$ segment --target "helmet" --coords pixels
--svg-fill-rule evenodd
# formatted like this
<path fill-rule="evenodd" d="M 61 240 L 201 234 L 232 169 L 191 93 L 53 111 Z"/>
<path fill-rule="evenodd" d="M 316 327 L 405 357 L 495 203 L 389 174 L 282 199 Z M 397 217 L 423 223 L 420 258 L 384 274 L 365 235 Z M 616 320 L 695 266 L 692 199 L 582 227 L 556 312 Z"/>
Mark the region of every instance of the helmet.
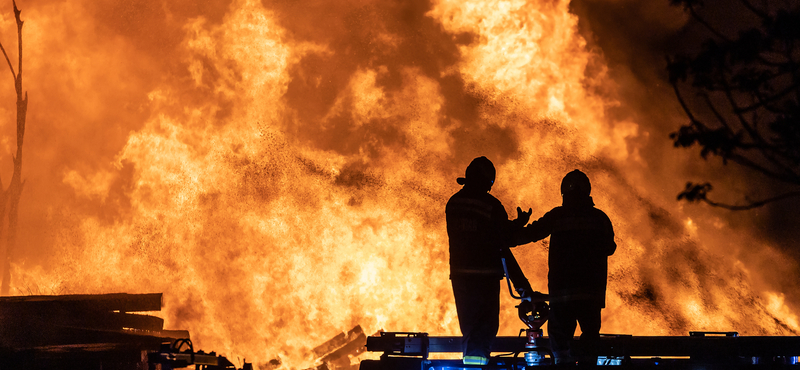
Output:
<path fill-rule="evenodd" d="M 591 191 L 591 185 L 588 176 L 579 170 L 576 169 L 568 173 L 563 179 L 561 185 L 561 194 L 564 195 L 568 194 L 581 195 L 590 195 Z"/>
<path fill-rule="evenodd" d="M 484 156 L 482 156 L 472 160 L 472 161 L 468 166 L 466 170 L 465 177 L 461 177 L 457 178 L 458 184 L 463 185 L 467 183 L 484 183 L 493 184 L 496 174 L 495 168 L 492 162 Z"/>

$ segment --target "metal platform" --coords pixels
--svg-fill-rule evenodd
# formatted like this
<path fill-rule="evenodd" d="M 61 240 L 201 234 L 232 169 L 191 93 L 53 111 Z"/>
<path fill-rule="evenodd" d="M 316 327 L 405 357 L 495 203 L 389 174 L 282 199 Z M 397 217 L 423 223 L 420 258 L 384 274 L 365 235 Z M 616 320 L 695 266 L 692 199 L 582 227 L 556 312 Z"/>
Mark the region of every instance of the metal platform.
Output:
<path fill-rule="evenodd" d="M 737 369 L 744 368 L 783 369 L 799 369 L 798 360 L 800 353 L 800 337 L 778 336 L 739 336 L 734 332 L 693 332 L 686 336 L 655 336 L 603 335 L 598 346 L 593 350 L 599 355 L 597 365 L 621 368 L 694 369 Z M 381 333 L 381 337 L 367 337 L 367 351 L 382 353 L 380 360 L 365 360 L 361 362 L 360 370 L 413 370 L 496 369 L 514 370 L 556 366 L 550 364 L 549 354 L 541 363 L 534 366 L 525 361 L 525 355 L 532 350 L 526 347 L 527 337 L 498 337 L 492 346 L 492 352 L 505 354 L 493 357 L 486 366 L 465 366 L 458 360 L 446 360 L 430 359 L 432 353 L 450 353 L 457 354 L 461 352 L 461 337 L 442 336 L 438 337 L 429 336 L 425 333 Z M 544 353 L 549 352 L 549 340 L 543 340 L 537 351 Z M 579 339 L 575 337 L 573 348 L 581 348 Z"/>

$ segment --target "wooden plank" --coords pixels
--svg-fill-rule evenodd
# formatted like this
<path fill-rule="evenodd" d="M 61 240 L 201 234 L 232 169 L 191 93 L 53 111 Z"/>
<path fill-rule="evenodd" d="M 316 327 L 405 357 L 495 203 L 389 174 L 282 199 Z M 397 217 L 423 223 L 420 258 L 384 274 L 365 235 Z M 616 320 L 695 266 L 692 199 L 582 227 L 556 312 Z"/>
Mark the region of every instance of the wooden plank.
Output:
<path fill-rule="evenodd" d="M 76 327 L 63 326 L 51 323 L 31 321 L 15 327 L 5 327 L 0 336 L 0 349 L 19 350 L 47 346 L 55 346 L 110 343 L 153 346 L 157 349 L 161 343 L 187 337 L 189 332 L 183 331 L 157 331 L 135 330 L 104 330 Z"/>
<path fill-rule="evenodd" d="M 13 335 L 9 330 L 19 330 L 24 326 L 49 325 L 56 325 L 70 327 L 77 327 L 89 329 L 112 330 L 120 330 L 127 328 L 149 330 L 163 330 L 164 319 L 154 316 L 107 311 L 108 306 L 90 304 L 85 301 L 71 302 L 53 301 L 35 302 L 21 301 L 12 303 L 0 304 L 0 318 L 4 325 L 0 325 L 0 335 Z M 113 307 L 121 307 L 115 303 Z"/>
<path fill-rule="evenodd" d="M 147 345 L 143 346 L 139 343 L 126 344 L 112 343 L 100 343 L 96 344 L 52 346 L 29 348 L 17 351 L 0 349 L 0 368 L 7 369 L 48 370 L 97 369 L 147 369 L 146 356 L 143 362 L 143 353 L 157 350 L 158 346 Z"/>
<path fill-rule="evenodd" d="M 38 296 L 22 296 L 0 297 L 0 309 L 7 307 L 41 307 L 45 308 L 58 307 L 64 307 L 80 309 L 86 309 L 110 311 L 130 312 L 153 311 L 160 311 L 162 307 L 162 293 L 139 294 L 114 293 L 112 294 L 102 294 Z"/>
<path fill-rule="evenodd" d="M 33 310 L 26 312 L 16 312 L 10 315 L 8 311 L 3 312 L 2 318 L 16 320 L 20 322 L 35 323 L 33 322 L 69 327 L 104 330 L 112 330 L 135 329 L 157 331 L 163 329 L 164 320 L 158 317 L 146 315 L 102 311 L 84 310 L 55 310 L 47 312 L 40 310 Z"/>
<path fill-rule="evenodd" d="M 152 331 L 148 330 L 138 330 L 131 329 L 127 330 L 124 330 L 125 333 L 129 333 L 144 336 L 156 337 L 160 338 L 173 340 L 180 339 L 190 339 L 190 334 L 188 330 L 156 330 Z"/>
<path fill-rule="evenodd" d="M 362 332 L 345 345 L 327 355 L 321 359 L 323 363 L 328 363 L 340 366 L 346 365 L 350 363 L 350 358 L 358 355 L 366 350 L 367 336 Z"/>
<path fill-rule="evenodd" d="M 162 318 L 147 315 L 100 311 L 80 311 L 47 315 L 36 315 L 41 319 L 50 321 L 65 326 L 81 327 L 91 329 L 117 330 L 128 329 L 153 330 L 162 330 L 164 321 Z"/>
<path fill-rule="evenodd" d="M 111 313 L 111 320 L 116 323 L 120 324 L 121 328 L 136 329 L 155 331 L 160 331 L 163 329 L 164 319 L 154 316 L 134 314 L 118 313 Z"/>
<path fill-rule="evenodd" d="M 119 339 L 123 343 L 142 340 L 159 342 L 189 337 L 188 331 L 163 331 L 164 320 L 154 316 L 128 313 L 125 311 L 155 311 L 161 308 L 161 294 L 103 294 L 95 295 L 40 296 L 0 297 L 0 348 L 12 349 L 37 347 L 41 346 L 104 343 L 112 343 Z"/>
<path fill-rule="evenodd" d="M 360 335 L 363 335 L 363 329 L 358 325 L 346 333 L 342 332 L 332 338 L 324 343 L 316 347 L 312 351 L 315 358 L 319 358 L 325 355 L 350 342 Z"/>
<path fill-rule="evenodd" d="M 34 351 L 38 354 L 57 354 L 61 353 L 70 354 L 78 352 L 108 352 L 132 349 L 141 351 L 140 347 L 137 342 L 133 345 L 126 343 L 89 343 L 87 344 L 76 344 L 56 345 L 40 346 L 31 348 L 27 350 Z"/>

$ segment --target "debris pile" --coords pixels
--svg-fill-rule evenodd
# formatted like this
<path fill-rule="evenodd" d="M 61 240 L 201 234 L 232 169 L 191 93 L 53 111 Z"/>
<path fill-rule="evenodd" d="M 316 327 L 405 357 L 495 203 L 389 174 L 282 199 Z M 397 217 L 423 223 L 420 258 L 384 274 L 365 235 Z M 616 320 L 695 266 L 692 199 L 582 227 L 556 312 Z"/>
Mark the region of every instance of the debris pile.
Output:
<path fill-rule="evenodd" d="M 360 367 L 358 363 L 353 364 L 353 359 L 366 350 L 366 346 L 367 338 L 361 326 L 359 325 L 347 332 L 342 332 L 331 339 L 313 349 L 312 353 L 317 365 L 307 370 L 356 370 Z"/>
<path fill-rule="evenodd" d="M 160 311 L 162 306 L 162 294 L 118 294 L 0 297 L 0 368 L 19 369 L 66 369 L 85 368 L 129 370 L 156 368 L 173 368 L 202 363 L 208 369 L 236 369 L 223 357 L 192 350 L 180 352 L 181 346 L 175 343 L 191 345 L 188 330 L 163 330 L 164 319 L 134 312 Z"/>

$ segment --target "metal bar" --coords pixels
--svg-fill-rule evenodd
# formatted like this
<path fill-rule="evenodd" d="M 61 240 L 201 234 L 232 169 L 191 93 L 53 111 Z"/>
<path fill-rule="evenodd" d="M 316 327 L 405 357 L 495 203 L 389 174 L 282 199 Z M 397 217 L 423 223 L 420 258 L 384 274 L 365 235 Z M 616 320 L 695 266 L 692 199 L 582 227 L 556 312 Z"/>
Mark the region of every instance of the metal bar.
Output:
<path fill-rule="evenodd" d="M 736 356 L 745 357 L 800 356 L 800 337 L 779 336 L 615 336 L 601 337 L 598 349 L 600 355 L 619 356 L 672 356 L 711 357 L 725 357 Z M 390 355 L 416 354 L 424 352 L 421 336 L 392 336 L 390 332 L 380 337 L 367 337 L 367 351 L 376 352 L 383 352 Z M 461 353 L 461 337 L 449 336 L 428 336 L 428 353 Z M 492 346 L 492 352 L 507 352 L 512 353 L 525 352 L 526 337 L 497 337 Z M 546 348 L 548 342 L 546 336 L 544 342 Z M 580 342 L 576 336 L 575 341 Z"/>

